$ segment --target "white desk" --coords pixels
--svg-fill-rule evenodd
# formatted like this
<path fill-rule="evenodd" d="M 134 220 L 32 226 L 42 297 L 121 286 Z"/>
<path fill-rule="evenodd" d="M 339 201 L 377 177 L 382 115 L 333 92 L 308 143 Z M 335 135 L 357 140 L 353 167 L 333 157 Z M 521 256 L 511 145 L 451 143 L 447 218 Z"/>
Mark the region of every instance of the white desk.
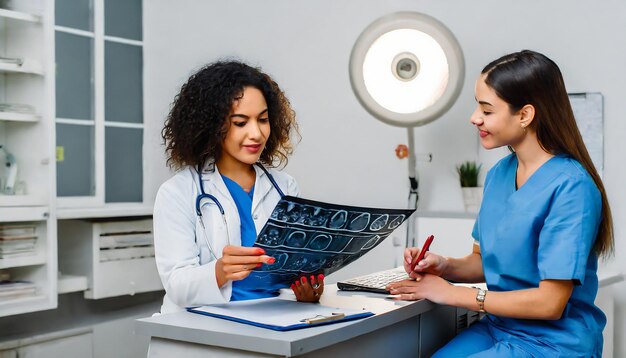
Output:
<path fill-rule="evenodd" d="M 279 332 L 211 317 L 185 312 L 155 316 L 137 320 L 137 333 L 151 337 L 149 357 L 205 357 L 209 355 L 224 357 L 272 357 L 281 356 L 324 357 L 347 356 L 370 357 L 428 357 L 457 334 L 457 323 L 463 328 L 462 320 L 463 309 L 437 305 L 425 300 L 410 302 L 385 299 L 386 295 L 338 291 L 335 285 L 327 285 L 320 303 L 332 306 L 356 309 L 365 309 L 376 314 L 364 319 L 318 327 L 284 332 Z M 622 274 L 601 272 L 599 276 L 600 288 L 597 303 L 605 312 L 609 321 L 605 330 L 605 357 L 612 357 L 613 311 L 613 298 L 607 287 L 623 280 Z"/>
<path fill-rule="evenodd" d="M 385 295 L 356 292 L 337 291 L 336 285 L 327 285 L 320 303 L 338 307 L 368 310 L 376 314 L 364 319 L 299 330 L 280 332 L 187 312 L 173 313 L 137 320 L 136 333 L 151 336 L 149 357 L 205 357 L 209 355 L 224 357 L 270 357 L 281 356 L 326 357 L 343 356 L 376 357 L 392 356 L 399 357 L 428 357 L 456 334 L 457 308 L 437 305 L 425 300 L 411 302 L 388 300 Z"/>

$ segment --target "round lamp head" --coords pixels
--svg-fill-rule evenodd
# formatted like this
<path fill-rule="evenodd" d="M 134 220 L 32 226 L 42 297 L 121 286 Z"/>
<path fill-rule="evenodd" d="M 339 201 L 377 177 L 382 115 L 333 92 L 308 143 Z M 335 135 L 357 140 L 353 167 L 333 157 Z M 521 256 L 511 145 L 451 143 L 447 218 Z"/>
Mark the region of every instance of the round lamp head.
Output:
<path fill-rule="evenodd" d="M 399 12 L 382 17 L 368 26 L 359 37 L 352 51 L 350 59 L 350 76 L 352 87 L 358 99 L 365 109 L 381 121 L 395 126 L 408 127 L 421 126 L 438 118 L 450 108 L 459 95 L 464 77 L 464 66 L 463 55 L 459 45 L 452 33 L 439 21 L 423 14 L 411 12 Z"/>

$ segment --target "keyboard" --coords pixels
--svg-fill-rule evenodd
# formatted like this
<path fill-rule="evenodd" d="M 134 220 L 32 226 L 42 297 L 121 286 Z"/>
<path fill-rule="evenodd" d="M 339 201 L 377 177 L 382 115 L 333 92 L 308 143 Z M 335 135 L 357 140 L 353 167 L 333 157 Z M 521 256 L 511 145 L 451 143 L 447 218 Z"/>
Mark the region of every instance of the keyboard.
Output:
<path fill-rule="evenodd" d="M 403 268 L 395 268 L 388 270 L 382 271 L 342 281 L 337 282 L 338 289 L 346 291 L 362 291 L 380 293 L 389 293 L 385 288 L 388 283 L 409 279 L 408 275 Z"/>

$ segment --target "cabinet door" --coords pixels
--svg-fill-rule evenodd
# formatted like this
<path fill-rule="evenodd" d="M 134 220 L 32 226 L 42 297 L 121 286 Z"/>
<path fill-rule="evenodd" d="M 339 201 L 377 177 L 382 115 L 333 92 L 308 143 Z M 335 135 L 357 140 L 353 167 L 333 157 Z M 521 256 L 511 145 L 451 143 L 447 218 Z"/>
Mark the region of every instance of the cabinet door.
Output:
<path fill-rule="evenodd" d="M 12 349 L 10 350 L 6 350 L 0 351 L 0 358 L 18 358 L 17 351 L 16 349 Z"/>
<path fill-rule="evenodd" d="M 56 358 L 77 357 L 82 357 L 86 358 L 93 357 L 93 353 L 92 332 L 78 335 L 66 337 L 18 348 L 18 357 L 23 358 L 35 358 L 39 357 Z"/>

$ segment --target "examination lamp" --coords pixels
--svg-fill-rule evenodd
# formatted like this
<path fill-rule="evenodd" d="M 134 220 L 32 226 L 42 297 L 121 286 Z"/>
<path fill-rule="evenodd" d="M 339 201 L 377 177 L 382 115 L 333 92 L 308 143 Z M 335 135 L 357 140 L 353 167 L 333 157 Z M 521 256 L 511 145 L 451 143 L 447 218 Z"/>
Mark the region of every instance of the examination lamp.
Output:
<path fill-rule="evenodd" d="M 453 34 L 439 21 L 429 16 L 414 12 L 398 12 L 381 17 L 372 23 L 361 33 L 352 50 L 349 69 L 351 84 L 357 98 L 363 107 L 378 120 L 390 125 L 407 128 L 409 153 L 408 161 L 410 187 L 409 206 L 417 210 L 418 196 L 418 184 L 414 143 L 414 127 L 422 126 L 439 118 L 451 107 L 459 95 L 464 79 L 464 61 L 462 51 Z M 415 214 L 408 219 L 406 246 L 416 246 L 415 235 Z"/>

